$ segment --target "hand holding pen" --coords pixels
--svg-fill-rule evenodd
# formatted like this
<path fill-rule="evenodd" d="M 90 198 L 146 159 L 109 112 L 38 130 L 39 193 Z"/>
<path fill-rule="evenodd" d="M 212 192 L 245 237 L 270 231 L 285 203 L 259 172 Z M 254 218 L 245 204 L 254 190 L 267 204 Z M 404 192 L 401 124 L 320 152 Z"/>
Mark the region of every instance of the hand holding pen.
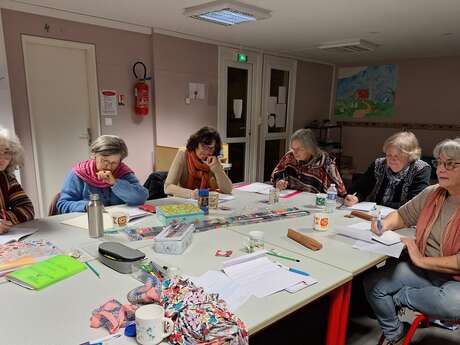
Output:
<path fill-rule="evenodd" d="M 12 225 L 13 224 L 9 221 L 8 220 L 7 215 L 5 209 L 3 209 L 1 210 L 0 229 L 0 234 L 7 233 L 11 227 Z"/>
<path fill-rule="evenodd" d="M 275 187 L 279 190 L 283 190 L 287 188 L 288 186 L 288 181 L 287 181 L 285 176 L 285 172 L 282 173 L 282 178 L 276 182 L 276 186 Z"/>
<path fill-rule="evenodd" d="M 380 236 L 385 231 L 384 222 L 383 222 L 381 210 L 379 208 L 377 215 L 377 217 L 372 220 L 371 227 L 371 231 Z"/>

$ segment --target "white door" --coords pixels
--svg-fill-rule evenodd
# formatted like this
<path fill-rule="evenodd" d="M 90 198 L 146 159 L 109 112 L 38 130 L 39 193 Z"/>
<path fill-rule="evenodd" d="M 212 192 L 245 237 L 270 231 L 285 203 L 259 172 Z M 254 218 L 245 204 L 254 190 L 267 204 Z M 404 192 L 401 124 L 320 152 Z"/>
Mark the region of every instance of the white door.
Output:
<path fill-rule="evenodd" d="M 233 165 L 228 173 L 233 183 L 255 180 L 257 157 L 257 115 L 260 109 L 261 69 L 261 57 L 258 53 L 244 52 L 247 62 L 237 62 L 238 53 L 243 53 L 234 49 L 219 47 L 219 105 L 218 128 L 223 140 L 229 147 L 229 162 Z"/>
<path fill-rule="evenodd" d="M 297 64 L 296 60 L 285 58 L 264 55 L 263 66 L 262 115 L 259 143 L 259 160 L 257 177 L 259 181 L 268 181 L 274 168 L 289 146 L 289 138 L 292 133 L 294 106 L 296 71 Z"/>
<path fill-rule="evenodd" d="M 49 205 L 53 198 L 61 189 L 65 176 L 73 165 L 82 159 L 88 159 L 89 143 L 100 133 L 95 54 L 94 46 L 86 44 L 28 36 L 23 35 L 22 39 L 32 133 L 34 157 L 38 190 L 40 216 L 46 216 Z"/>

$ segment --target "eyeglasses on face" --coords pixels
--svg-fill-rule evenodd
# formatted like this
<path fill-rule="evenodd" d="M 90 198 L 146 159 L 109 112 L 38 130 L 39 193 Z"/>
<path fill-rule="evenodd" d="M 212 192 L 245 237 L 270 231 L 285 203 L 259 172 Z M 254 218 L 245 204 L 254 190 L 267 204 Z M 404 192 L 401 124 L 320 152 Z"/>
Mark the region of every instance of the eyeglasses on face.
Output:
<path fill-rule="evenodd" d="M 199 143 L 200 148 L 204 151 L 210 152 L 214 152 L 215 150 L 215 145 L 208 145 L 201 143 Z"/>
<path fill-rule="evenodd" d="M 100 161 L 104 167 L 108 167 L 115 168 L 120 164 L 120 161 L 110 161 L 106 159 L 102 158 L 100 158 Z"/>
<path fill-rule="evenodd" d="M 8 150 L 3 150 L 5 151 L 0 151 L 0 158 L 11 159 L 12 157 L 12 152 Z"/>
<path fill-rule="evenodd" d="M 455 169 L 457 165 L 460 165 L 460 162 L 457 162 L 453 160 L 442 161 L 438 159 L 439 160 L 434 159 L 436 160 L 432 160 L 432 163 L 433 167 L 437 169 L 438 167 L 443 166 L 446 170 L 451 171 Z"/>

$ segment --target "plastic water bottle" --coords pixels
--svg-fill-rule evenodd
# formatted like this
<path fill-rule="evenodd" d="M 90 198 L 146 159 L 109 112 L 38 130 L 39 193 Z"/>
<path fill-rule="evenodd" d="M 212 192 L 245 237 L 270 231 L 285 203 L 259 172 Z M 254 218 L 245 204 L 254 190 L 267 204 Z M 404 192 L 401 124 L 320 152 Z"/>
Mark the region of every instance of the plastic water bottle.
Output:
<path fill-rule="evenodd" d="M 99 198 L 99 194 L 90 194 L 90 200 L 87 205 L 88 223 L 89 237 L 94 238 L 99 238 L 103 236 L 103 228 L 104 230 L 103 221 L 103 216 L 102 214 L 103 210 L 103 206 Z"/>
<path fill-rule="evenodd" d="M 337 194 L 337 190 L 335 186 L 335 184 L 331 184 L 327 191 L 327 196 L 326 205 L 327 213 L 333 213 L 336 206 Z"/>

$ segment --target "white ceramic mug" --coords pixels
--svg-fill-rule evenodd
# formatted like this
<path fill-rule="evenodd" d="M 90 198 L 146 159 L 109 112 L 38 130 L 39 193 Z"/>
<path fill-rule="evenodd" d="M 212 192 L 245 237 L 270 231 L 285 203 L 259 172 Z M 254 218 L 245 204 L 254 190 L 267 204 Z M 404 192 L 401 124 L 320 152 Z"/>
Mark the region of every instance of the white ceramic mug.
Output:
<path fill-rule="evenodd" d="M 112 219 L 114 227 L 123 227 L 127 226 L 129 221 L 129 214 L 123 211 L 112 211 L 114 212 L 110 212 L 110 214 L 112 217 Z"/>
<path fill-rule="evenodd" d="M 324 231 L 328 230 L 329 224 L 329 217 L 327 214 L 323 213 L 316 213 L 313 215 L 314 221 L 314 229 L 318 231 Z"/>
<path fill-rule="evenodd" d="M 174 328 L 174 324 L 172 320 L 164 317 L 164 308 L 155 304 L 150 304 L 141 307 L 135 311 L 136 333 L 136 339 L 139 344 L 144 345 L 156 345 L 162 342 L 163 339 L 171 334 Z M 168 332 L 165 332 L 165 323 L 169 324 L 167 325 Z"/>

